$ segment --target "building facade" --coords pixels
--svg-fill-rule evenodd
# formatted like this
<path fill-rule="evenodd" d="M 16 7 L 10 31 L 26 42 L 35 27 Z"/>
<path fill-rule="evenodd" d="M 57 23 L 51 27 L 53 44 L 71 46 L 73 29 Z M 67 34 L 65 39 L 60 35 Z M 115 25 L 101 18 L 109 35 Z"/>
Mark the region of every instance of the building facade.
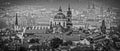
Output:
<path fill-rule="evenodd" d="M 60 7 L 57 14 L 52 18 L 50 24 L 52 24 L 53 27 L 57 25 L 60 25 L 64 28 L 71 28 L 72 26 L 72 13 L 70 9 L 70 5 L 68 8 L 67 14 L 65 15 L 62 11 L 61 5 Z"/>

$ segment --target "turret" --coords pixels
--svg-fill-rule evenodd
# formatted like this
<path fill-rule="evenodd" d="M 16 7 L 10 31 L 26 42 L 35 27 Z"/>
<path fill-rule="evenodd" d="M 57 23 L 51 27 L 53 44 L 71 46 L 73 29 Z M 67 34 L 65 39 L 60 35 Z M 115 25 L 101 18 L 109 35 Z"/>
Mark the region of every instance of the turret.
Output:
<path fill-rule="evenodd" d="M 72 17 L 71 7 L 70 9 L 70 4 L 69 4 L 67 13 L 67 17 L 71 17 L 70 18 Z"/>
<path fill-rule="evenodd" d="M 16 12 L 15 22 L 14 29 L 15 31 L 19 30 L 18 23 L 18 17 Z"/>
<path fill-rule="evenodd" d="M 102 23 L 101 28 L 101 32 L 104 34 L 106 34 L 106 29 L 105 20 L 103 20 Z"/>
<path fill-rule="evenodd" d="M 71 28 L 72 26 L 72 19 L 71 21 L 72 17 L 72 14 L 70 6 L 70 5 L 69 3 L 67 14 L 67 21 L 66 25 L 67 23 L 67 28 Z"/>
<path fill-rule="evenodd" d="M 62 10 L 61 6 L 60 6 L 58 11 L 61 12 L 62 12 Z"/>
<path fill-rule="evenodd" d="M 18 17 L 16 12 L 16 16 L 15 25 L 18 26 Z"/>
<path fill-rule="evenodd" d="M 92 1 L 92 9 L 95 9 L 95 5 L 93 0 Z"/>

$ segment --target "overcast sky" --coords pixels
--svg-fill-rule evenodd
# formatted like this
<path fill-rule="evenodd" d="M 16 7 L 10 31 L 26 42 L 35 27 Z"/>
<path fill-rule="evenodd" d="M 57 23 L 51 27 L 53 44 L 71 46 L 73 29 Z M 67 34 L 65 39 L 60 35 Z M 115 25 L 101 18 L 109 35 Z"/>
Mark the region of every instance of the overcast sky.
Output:
<path fill-rule="evenodd" d="M 91 3 L 90 1 L 93 1 L 91 0 L 0 0 L 0 5 L 10 4 L 9 5 L 9 6 L 16 5 L 34 5 L 45 6 L 47 8 L 51 8 L 49 7 L 55 8 L 53 7 L 58 8 L 61 4 L 63 8 L 68 7 L 66 6 L 70 3 L 72 8 L 76 9 L 81 8 L 83 8 L 88 5 L 88 2 Z M 95 4 L 98 6 L 103 5 L 101 6 L 109 7 L 107 6 L 113 7 L 120 8 L 119 4 L 120 6 L 119 2 L 120 4 L 120 0 L 94 0 Z"/>

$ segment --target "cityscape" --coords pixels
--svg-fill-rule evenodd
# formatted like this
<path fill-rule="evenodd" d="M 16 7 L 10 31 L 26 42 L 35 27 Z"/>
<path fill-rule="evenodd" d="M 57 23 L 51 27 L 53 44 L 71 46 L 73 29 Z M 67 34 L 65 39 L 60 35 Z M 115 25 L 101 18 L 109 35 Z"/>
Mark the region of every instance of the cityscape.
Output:
<path fill-rule="evenodd" d="M 0 3 L 0 46 L 0 51 L 120 51 L 120 12 L 119 7 L 118 0 L 115 1 L 111 0 L 73 0 L 75 1 L 71 0 L 1 0 Z"/>

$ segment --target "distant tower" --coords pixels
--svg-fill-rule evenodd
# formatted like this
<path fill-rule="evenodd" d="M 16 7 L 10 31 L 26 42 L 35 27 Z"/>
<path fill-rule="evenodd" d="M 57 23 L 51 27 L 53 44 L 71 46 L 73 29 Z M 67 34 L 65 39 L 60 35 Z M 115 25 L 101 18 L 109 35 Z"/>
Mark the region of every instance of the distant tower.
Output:
<path fill-rule="evenodd" d="M 18 17 L 16 12 L 15 22 L 14 29 L 15 31 L 19 30 L 18 23 Z"/>
<path fill-rule="evenodd" d="M 95 9 L 95 5 L 93 0 L 92 1 L 92 9 Z"/>
<path fill-rule="evenodd" d="M 16 12 L 16 14 L 15 25 L 18 26 L 18 17 Z"/>
<path fill-rule="evenodd" d="M 104 34 L 106 34 L 106 29 L 105 20 L 103 20 L 102 23 L 101 28 L 101 32 Z"/>
<path fill-rule="evenodd" d="M 91 8 L 90 1 L 88 1 L 88 9 L 90 9 Z"/>
<path fill-rule="evenodd" d="M 67 28 L 71 28 L 72 26 L 72 14 L 70 6 L 70 5 L 69 3 L 67 14 Z"/>
<path fill-rule="evenodd" d="M 95 6 L 93 2 L 93 6 L 92 9 L 95 9 Z"/>

